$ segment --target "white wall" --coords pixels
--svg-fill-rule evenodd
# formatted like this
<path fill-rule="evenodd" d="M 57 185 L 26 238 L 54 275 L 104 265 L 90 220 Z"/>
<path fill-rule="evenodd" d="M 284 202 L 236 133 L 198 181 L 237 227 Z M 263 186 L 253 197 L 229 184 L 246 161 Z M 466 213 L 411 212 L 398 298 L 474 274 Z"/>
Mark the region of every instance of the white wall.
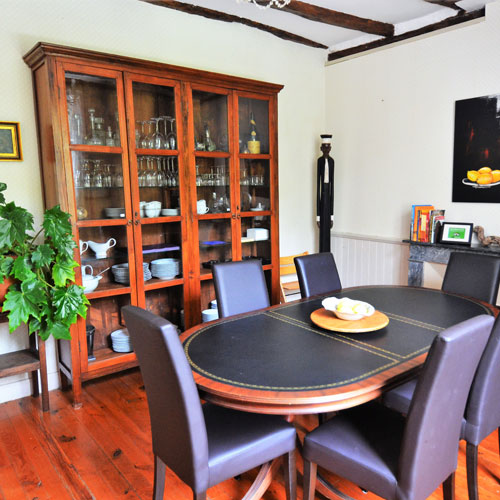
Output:
<path fill-rule="evenodd" d="M 416 203 L 429 203 L 446 210 L 447 220 L 472 222 L 483 226 L 487 235 L 500 235 L 500 204 L 451 203 L 453 157 L 454 109 L 455 100 L 500 93 L 500 38 L 500 2 L 487 5 L 485 21 L 452 30 L 328 66 L 326 70 L 326 129 L 333 134 L 332 155 L 335 159 L 335 232 L 398 239 L 408 238 L 410 206 Z"/>
<path fill-rule="evenodd" d="M 280 245 L 284 254 L 315 249 L 315 235 L 313 207 L 315 164 L 319 151 L 319 134 L 323 133 L 324 115 L 324 52 L 281 40 L 271 35 L 240 25 L 213 21 L 154 6 L 135 0 L 25 0 L 5 1 L 1 2 L 0 63 L 3 72 L 0 81 L 0 120 L 21 122 L 24 162 L 1 162 L 0 167 L 0 181 L 8 183 L 7 200 L 12 200 L 34 212 L 39 223 L 43 210 L 35 125 L 31 72 L 21 59 L 38 41 L 42 41 L 141 58 L 283 84 L 284 88 L 279 97 Z M 15 383 L 22 376 L 0 379 L 0 402 L 30 394 L 29 382 Z M 6 325 L 0 325 L 0 353 L 17 350 L 27 345 L 25 330 L 9 336 Z M 58 386 L 53 343 L 49 347 L 49 380 L 51 388 Z"/>

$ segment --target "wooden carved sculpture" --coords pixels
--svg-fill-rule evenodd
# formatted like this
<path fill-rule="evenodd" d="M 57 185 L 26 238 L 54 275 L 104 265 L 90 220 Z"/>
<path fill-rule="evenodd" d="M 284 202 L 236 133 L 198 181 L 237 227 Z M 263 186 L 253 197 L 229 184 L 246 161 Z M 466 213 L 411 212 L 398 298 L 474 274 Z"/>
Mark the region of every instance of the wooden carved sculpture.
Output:
<path fill-rule="evenodd" d="M 500 236 L 491 236 L 485 237 L 484 234 L 484 230 L 482 226 L 476 226 L 473 228 L 473 232 L 477 234 L 477 237 L 482 246 L 499 245 L 500 245 Z"/>

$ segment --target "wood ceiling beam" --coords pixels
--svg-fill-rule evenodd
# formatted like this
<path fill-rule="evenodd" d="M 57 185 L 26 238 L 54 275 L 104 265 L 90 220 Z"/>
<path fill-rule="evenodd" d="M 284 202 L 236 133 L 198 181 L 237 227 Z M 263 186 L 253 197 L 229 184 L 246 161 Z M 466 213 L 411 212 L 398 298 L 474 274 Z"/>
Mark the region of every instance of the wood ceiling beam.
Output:
<path fill-rule="evenodd" d="M 278 9 L 316 22 L 359 31 L 366 33 L 387 37 L 394 35 L 394 26 L 391 24 L 364 18 L 332 10 L 326 8 L 296 0 L 292 0 L 290 4 L 280 9 Z M 276 9 L 278 7 L 272 6 Z"/>
<path fill-rule="evenodd" d="M 206 18 L 227 22 L 233 22 L 241 24 L 267 32 L 284 40 L 291 41 L 315 48 L 327 49 L 328 47 L 322 44 L 298 35 L 270 26 L 237 16 L 231 15 L 226 13 L 173 0 L 141 0 L 143 2 L 176 10 L 191 14 L 202 16 Z"/>
<path fill-rule="evenodd" d="M 440 22 L 390 38 L 382 39 L 354 47 L 330 53 L 328 56 L 328 61 L 333 61 L 359 53 L 377 48 L 432 32 L 485 16 L 485 9 L 483 8 L 478 10 L 453 16 Z"/>
<path fill-rule="evenodd" d="M 428 3 L 435 4 L 450 8 L 456 10 L 460 12 L 465 12 L 465 10 L 457 5 L 456 5 L 459 0 L 423 0 Z"/>

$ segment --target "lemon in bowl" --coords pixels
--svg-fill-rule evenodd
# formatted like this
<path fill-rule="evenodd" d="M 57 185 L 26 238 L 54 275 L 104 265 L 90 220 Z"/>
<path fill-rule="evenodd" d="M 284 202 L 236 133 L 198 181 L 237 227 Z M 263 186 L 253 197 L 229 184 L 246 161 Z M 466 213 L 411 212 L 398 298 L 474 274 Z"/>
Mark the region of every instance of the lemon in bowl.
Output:
<path fill-rule="evenodd" d="M 347 320 L 358 320 L 373 315 L 375 311 L 374 307 L 366 302 L 350 299 L 346 297 L 339 299 L 335 297 L 328 297 L 321 302 L 324 308 L 333 313 L 340 319 Z"/>

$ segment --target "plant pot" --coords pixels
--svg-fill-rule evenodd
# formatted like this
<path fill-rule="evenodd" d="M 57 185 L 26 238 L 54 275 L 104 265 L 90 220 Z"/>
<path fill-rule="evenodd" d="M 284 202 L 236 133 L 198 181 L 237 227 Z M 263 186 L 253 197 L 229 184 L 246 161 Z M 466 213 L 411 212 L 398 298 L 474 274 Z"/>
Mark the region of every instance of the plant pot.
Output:
<path fill-rule="evenodd" d="M 3 282 L 0 286 L 0 309 L 5 299 L 5 297 L 8 291 L 8 289 L 15 281 L 15 279 L 10 277 L 6 277 Z"/>

